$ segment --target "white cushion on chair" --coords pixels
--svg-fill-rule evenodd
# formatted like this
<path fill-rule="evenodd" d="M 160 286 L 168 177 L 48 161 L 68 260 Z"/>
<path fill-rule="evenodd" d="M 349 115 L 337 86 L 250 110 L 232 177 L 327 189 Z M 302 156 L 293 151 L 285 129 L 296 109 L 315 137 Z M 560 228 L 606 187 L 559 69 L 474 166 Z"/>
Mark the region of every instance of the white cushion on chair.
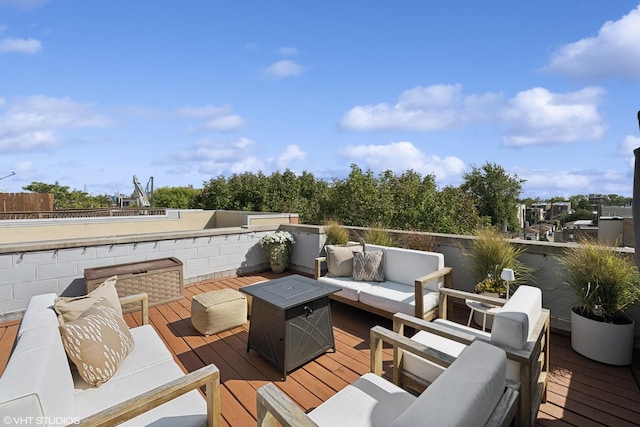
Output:
<path fill-rule="evenodd" d="M 489 344 L 481 342 L 474 342 L 462 352 L 455 362 L 440 375 L 392 425 L 397 427 L 412 426 L 432 426 L 473 427 L 485 425 L 490 416 L 504 392 L 506 381 L 506 353 L 501 349 Z"/>
<path fill-rule="evenodd" d="M 324 426 L 377 427 L 387 427 L 407 408 L 415 401 L 416 397 L 407 392 L 390 382 L 372 373 L 367 373 L 346 387 L 308 414 L 311 419 L 319 425 Z"/>
<path fill-rule="evenodd" d="M 492 327 L 491 341 L 497 344 L 522 349 L 528 340 L 537 320 L 540 316 L 542 311 L 542 293 L 540 289 L 531 286 L 521 285 L 503 307 L 495 316 Z"/>
<path fill-rule="evenodd" d="M 403 369 L 429 382 L 433 382 L 441 373 L 445 371 L 445 368 L 407 351 L 403 351 Z M 432 348 L 457 358 L 466 347 L 466 345 L 437 335 L 426 331 L 420 331 L 410 338 L 411 339 Z"/>

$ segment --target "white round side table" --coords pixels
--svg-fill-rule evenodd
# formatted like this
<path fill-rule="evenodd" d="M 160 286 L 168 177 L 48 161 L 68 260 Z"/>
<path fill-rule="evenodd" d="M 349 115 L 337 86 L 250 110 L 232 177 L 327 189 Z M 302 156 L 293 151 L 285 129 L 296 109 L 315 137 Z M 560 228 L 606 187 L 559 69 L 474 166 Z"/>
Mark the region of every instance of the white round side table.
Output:
<path fill-rule="evenodd" d="M 474 312 L 478 312 L 483 315 L 482 330 L 484 332 L 486 328 L 486 321 L 487 315 L 494 315 L 500 311 L 502 307 L 494 306 L 488 306 L 480 302 L 472 300 L 465 300 L 466 305 L 471 309 L 470 314 L 468 320 L 467 326 L 471 326 L 470 325 Z"/>

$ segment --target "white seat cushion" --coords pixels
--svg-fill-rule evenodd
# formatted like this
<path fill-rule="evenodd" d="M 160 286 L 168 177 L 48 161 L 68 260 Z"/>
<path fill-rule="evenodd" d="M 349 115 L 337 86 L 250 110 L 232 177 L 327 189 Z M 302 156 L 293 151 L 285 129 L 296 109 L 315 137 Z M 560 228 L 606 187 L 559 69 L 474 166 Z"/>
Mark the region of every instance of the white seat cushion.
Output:
<path fill-rule="evenodd" d="M 407 408 L 416 400 L 414 396 L 388 381 L 372 373 L 367 373 L 340 391 L 308 414 L 311 419 L 320 426 L 379 427 L 387 427 Z"/>
<path fill-rule="evenodd" d="M 415 289 L 413 285 L 410 286 L 395 282 L 387 281 L 381 283 L 377 283 L 371 287 L 360 290 L 359 295 L 359 300 L 364 304 L 392 313 L 396 313 L 400 312 L 410 315 L 415 315 Z M 429 292 L 424 295 L 424 313 L 438 306 L 439 300 L 439 296 L 437 292 Z"/>
<path fill-rule="evenodd" d="M 182 371 L 172 360 L 151 366 L 144 370 L 128 375 L 116 377 L 115 376 L 98 388 L 92 388 L 75 392 L 74 416 L 83 418 L 143 393 L 172 380 L 184 376 Z M 121 425 L 134 426 L 148 425 L 161 426 L 198 426 L 206 423 L 206 402 L 197 389 L 188 393 L 135 418 Z"/>
<path fill-rule="evenodd" d="M 335 278 L 328 275 L 318 278 L 318 280 L 330 286 L 331 286 L 342 290 L 334 294 L 353 301 L 358 301 L 360 291 L 369 288 L 373 285 L 369 282 L 355 281 L 350 277 L 343 277 Z"/>
<path fill-rule="evenodd" d="M 135 340 L 135 346 L 131 353 L 123 360 L 116 373 L 109 381 L 115 378 L 122 377 L 133 374 L 150 366 L 174 360 L 172 355 L 151 325 L 145 325 L 128 330 Z M 80 376 L 76 370 L 73 371 L 74 384 L 76 391 L 92 388 Z"/>
<path fill-rule="evenodd" d="M 429 382 L 433 382 L 441 373 L 445 371 L 445 368 L 412 353 L 405 351 L 403 354 L 403 369 Z M 466 345 L 425 331 L 420 331 L 412 336 L 411 339 L 432 348 L 457 358 L 466 347 Z"/>

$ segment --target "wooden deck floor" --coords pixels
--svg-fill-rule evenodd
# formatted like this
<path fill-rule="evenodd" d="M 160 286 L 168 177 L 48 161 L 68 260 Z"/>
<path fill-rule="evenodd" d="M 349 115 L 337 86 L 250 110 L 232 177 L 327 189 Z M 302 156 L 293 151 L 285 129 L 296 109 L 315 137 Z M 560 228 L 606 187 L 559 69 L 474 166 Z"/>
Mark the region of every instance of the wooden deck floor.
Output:
<path fill-rule="evenodd" d="M 222 388 L 221 395 L 223 423 L 230 426 L 250 426 L 256 423 L 255 390 L 267 382 L 274 382 L 306 411 L 312 409 L 369 370 L 369 329 L 378 323 L 391 328 L 391 321 L 332 301 L 332 314 L 337 351 L 327 353 L 289 374 L 286 381 L 282 381 L 278 370 L 253 351 L 247 353 L 248 324 L 210 337 L 203 337 L 192 328 L 190 321 L 190 300 L 193 295 L 219 288 L 236 288 L 275 277 L 271 272 L 249 276 L 219 279 L 202 282 L 185 288 L 185 299 L 150 309 L 150 321 L 187 372 L 213 362 L 220 369 Z M 631 367 L 612 367 L 588 360 L 571 350 L 569 337 L 552 333 L 550 354 L 552 373 L 549 379 L 548 402 L 541 405 L 537 424 L 541 426 L 623 426 L 640 425 L 640 387 L 637 381 L 640 376 L 640 363 L 636 359 Z M 4 369 L 17 332 L 19 321 L 0 324 L 0 374 Z M 126 315 L 130 327 L 140 323 L 140 313 Z M 467 319 L 463 308 L 458 308 L 460 319 Z"/>

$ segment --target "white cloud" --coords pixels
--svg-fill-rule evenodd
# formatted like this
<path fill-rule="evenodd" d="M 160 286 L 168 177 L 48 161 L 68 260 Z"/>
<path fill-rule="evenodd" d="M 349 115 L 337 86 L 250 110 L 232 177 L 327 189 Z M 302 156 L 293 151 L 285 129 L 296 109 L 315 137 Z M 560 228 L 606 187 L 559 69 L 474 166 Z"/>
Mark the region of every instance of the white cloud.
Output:
<path fill-rule="evenodd" d="M 600 170 L 550 170 L 537 169 L 533 170 L 517 170 L 517 175 L 526 181 L 523 187 L 523 197 L 539 197 L 543 198 L 556 197 L 567 197 L 577 194 L 597 193 L 610 194 L 631 194 L 633 180 L 632 171 Z"/>
<path fill-rule="evenodd" d="M 380 172 L 386 170 L 403 171 L 411 169 L 423 175 L 434 174 L 436 178 L 442 180 L 462 175 L 466 167 L 465 163 L 457 157 L 449 156 L 443 158 L 435 155 L 428 155 L 422 152 L 410 142 L 403 141 L 382 145 L 370 145 L 348 146 L 341 153 L 354 161 L 364 163 L 367 168 Z"/>
<path fill-rule="evenodd" d="M 635 9 L 616 21 L 608 21 L 599 30 L 597 36 L 585 38 L 561 47 L 552 54 L 550 62 L 543 70 L 560 73 L 572 78 L 585 79 L 595 79 L 616 77 L 640 79 L 640 4 Z"/>
<path fill-rule="evenodd" d="M 7 110 L 0 113 L 0 152 L 28 151 L 43 148 L 51 147 L 57 144 L 62 138 L 59 132 L 66 129 L 104 127 L 110 124 L 109 118 L 94 111 L 91 105 L 78 103 L 68 98 L 56 98 L 41 96 L 32 96 L 3 102 L 0 106 Z"/>
<path fill-rule="evenodd" d="M 574 92 L 560 94 L 551 92 L 544 88 L 538 87 L 521 92 L 509 101 L 509 105 L 501 113 L 501 118 L 508 127 L 508 135 L 503 138 L 505 145 L 522 146 L 558 143 L 569 143 L 584 140 L 600 139 L 606 131 L 606 126 L 597 109 L 604 91 L 597 87 L 590 87 Z"/>
<path fill-rule="evenodd" d="M 279 79 L 291 76 L 295 76 L 300 74 L 303 70 L 302 67 L 295 62 L 291 60 L 282 60 L 276 62 L 272 64 L 264 70 L 264 74 L 269 77 Z"/>
<path fill-rule="evenodd" d="M 32 54 L 36 53 L 40 51 L 42 47 L 41 41 L 34 39 L 23 39 L 7 37 L 0 40 L 0 53 L 21 53 Z"/>
<path fill-rule="evenodd" d="M 306 157 L 306 153 L 297 145 L 290 145 L 285 148 L 286 149 L 275 158 L 275 163 L 279 170 L 283 171 L 288 168 L 292 170 L 291 165 L 294 161 L 304 160 Z"/>
<path fill-rule="evenodd" d="M 298 53 L 298 49 L 293 47 L 290 47 L 284 46 L 279 49 L 278 48 L 278 53 L 285 56 L 294 55 Z"/>
<path fill-rule="evenodd" d="M 426 87 L 417 87 L 403 92 L 394 106 L 384 103 L 373 105 L 357 106 L 348 111 L 341 120 L 340 126 L 345 129 L 367 131 L 392 130 L 399 130 L 406 129 L 411 130 L 428 131 L 445 129 L 463 125 L 472 120 L 480 119 L 490 113 L 501 99 L 501 95 L 492 93 L 467 96 L 463 94 L 461 84 L 451 85 L 438 84 Z"/>
<path fill-rule="evenodd" d="M 208 130 L 229 132 L 237 130 L 246 125 L 245 120 L 239 115 L 232 113 L 232 108 L 226 105 L 222 106 L 208 105 L 197 107 L 188 106 L 179 108 L 173 112 L 178 116 L 205 121 L 196 129 L 200 130 Z"/>

